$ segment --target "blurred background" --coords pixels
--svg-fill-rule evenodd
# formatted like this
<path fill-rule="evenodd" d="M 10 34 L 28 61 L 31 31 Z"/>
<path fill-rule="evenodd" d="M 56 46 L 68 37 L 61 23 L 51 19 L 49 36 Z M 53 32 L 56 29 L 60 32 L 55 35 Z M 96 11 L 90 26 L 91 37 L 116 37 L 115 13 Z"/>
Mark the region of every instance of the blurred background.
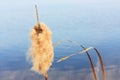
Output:
<path fill-rule="evenodd" d="M 119 80 L 120 72 L 120 49 L 119 51 L 120 45 L 120 36 L 119 38 L 120 30 L 120 1 L 118 0 L 43 0 L 22 0 L 18 1 L 14 0 L 1 0 L 0 3 L 0 80 L 40 80 L 38 79 L 43 80 L 42 76 L 30 70 L 31 66 L 31 64 L 27 61 L 26 56 L 26 55 L 31 44 L 30 41 L 30 36 L 29 34 L 31 30 L 36 23 L 35 8 L 35 4 L 39 5 L 38 6 L 40 21 L 45 23 L 52 30 L 53 34 L 53 43 L 63 40 L 64 40 L 68 39 L 72 41 L 76 41 L 82 45 L 86 47 L 92 46 L 97 48 L 100 52 L 104 62 L 105 67 L 107 74 L 107 80 Z M 91 72 L 91 68 L 87 57 L 86 54 L 74 56 L 67 60 L 59 63 L 55 62 L 60 58 L 73 53 L 77 53 L 77 52 L 82 50 L 80 47 L 72 43 L 67 42 L 63 42 L 63 43 L 57 46 L 55 46 L 54 50 L 55 54 L 55 58 L 50 70 L 49 71 L 49 79 L 51 80 L 55 79 L 60 80 L 72 80 L 76 79 L 81 80 L 93 80 L 93 77 Z M 91 49 L 90 54 L 93 60 L 98 78 L 101 80 L 103 79 L 100 66 L 97 56 L 93 50 L 92 51 Z"/>

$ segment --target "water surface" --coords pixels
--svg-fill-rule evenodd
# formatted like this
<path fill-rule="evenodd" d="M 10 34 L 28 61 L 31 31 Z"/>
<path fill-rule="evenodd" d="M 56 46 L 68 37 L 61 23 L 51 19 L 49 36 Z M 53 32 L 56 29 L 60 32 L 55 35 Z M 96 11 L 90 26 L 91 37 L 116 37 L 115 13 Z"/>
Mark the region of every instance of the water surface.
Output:
<path fill-rule="evenodd" d="M 120 2 L 116 3 L 99 2 L 97 3 L 86 3 L 70 4 L 54 5 L 46 5 L 44 4 L 39 6 L 39 8 L 40 20 L 48 25 L 51 30 L 52 30 L 53 34 L 53 41 L 54 43 L 58 41 L 69 39 L 70 40 L 75 41 L 82 45 L 86 47 L 92 46 L 97 48 L 101 53 L 104 63 L 107 74 L 107 80 L 119 80 L 120 72 L 120 49 L 119 51 L 120 45 L 120 36 L 119 38 L 120 30 L 120 22 L 119 24 L 120 18 L 120 10 L 119 6 Z M 12 3 L 2 4 L 0 10 L 2 11 L 0 17 L 0 51 L 0 80 L 37 80 L 41 79 L 42 80 L 43 77 L 38 74 L 34 72 L 30 71 L 31 65 L 31 64 L 27 62 L 26 58 L 26 54 L 30 46 L 30 40 L 29 33 L 31 29 L 36 22 L 36 20 L 34 14 L 34 4 L 31 2 L 28 4 L 22 2 L 18 5 L 12 5 Z M 55 57 L 53 64 L 49 72 L 49 79 L 52 80 L 56 79 L 59 80 L 72 80 L 77 79 L 86 80 L 93 79 L 89 62 L 87 57 L 86 54 L 81 55 L 77 55 L 65 61 L 59 63 L 55 62 L 62 57 L 66 56 L 73 53 L 78 53 L 76 52 L 83 50 L 80 47 L 72 43 L 67 42 L 63 42 L 63 43 L 59 45 L 54 47 Z M 94 63 L 98 77 L 100 80 L 102 79 L 102 75 L 100 69 L 100 65 L 97 56 L 93 50 L 91 50 L 90 53 Z"/>

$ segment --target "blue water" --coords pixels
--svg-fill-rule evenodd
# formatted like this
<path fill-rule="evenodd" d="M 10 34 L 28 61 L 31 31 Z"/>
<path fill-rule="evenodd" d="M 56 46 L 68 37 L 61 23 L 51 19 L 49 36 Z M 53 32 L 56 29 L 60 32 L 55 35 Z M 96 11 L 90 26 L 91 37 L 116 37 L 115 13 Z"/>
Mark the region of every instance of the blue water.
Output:
<path fill-rule="evenodd" d="M 120 43 L 120 36 L 119 38 L 120 30 L 120 10 L 119 6 L 120 2 L 116 3 L 110 3 L 104 2 L 106 3 L 89 3 L 67 4 L 45 5 L 46 4 L 40 5 L 39 3 L 39 12 L 40 20 L 48 25 L 51 30 L 52 30 L 53 34 L 53 43 L 60 41 L 69 39 L 69 40 L 78 42 L 80 44 L 86 46 L 84 47 L 88 47 L 92 46 L 97 48 L 100 52 L 104 62 L 105 67 L 107 74 L 107 80 L 119 80 L 120 70 Z M 39 78 L 42 80 L 43 77 L 38 75 L 38 74 L 31 71 L 30 70 L 31 65 L 26 59 L 26 54 L 30 46 L 30 39 L 29 35 L 30 31 L 36 23 L 34 4 L 25 2 L 26 3 L 21 2 L 20 4 L 16 3 L 16 5 L 11 5 L 14 3 L 7 3 L 6 5 L 4 1 L 0 9 L 1 10 L 0 17 L 0 80 L 35 80 L 33 79 L 39 80 Z M 83 49 L 73 43 L 65 42 L 61 43 L 61 44 L 54 47 L 55 57 L 53 64 L 49 72 L 49 79 L 52 80 L 56 79 L 59 80 L 74 80 L 74 78 L 84 80 L 88 80 L 89 78 L 93 79 L 88 59 L 86 55 L 86 54 L 81 55 L 77 55 L 65 61 L 59 63 L 55 62 L 62 57 L 66 56 L 73 53 L 77 53 Z M 97 71 L 96 72 L 98 75 L 99 79 L 101 79 L 101 74 L 99 70 L 100 70 L 99 63 L 97 56 L 93 50 L 91 50 L 90 53 Z"/>

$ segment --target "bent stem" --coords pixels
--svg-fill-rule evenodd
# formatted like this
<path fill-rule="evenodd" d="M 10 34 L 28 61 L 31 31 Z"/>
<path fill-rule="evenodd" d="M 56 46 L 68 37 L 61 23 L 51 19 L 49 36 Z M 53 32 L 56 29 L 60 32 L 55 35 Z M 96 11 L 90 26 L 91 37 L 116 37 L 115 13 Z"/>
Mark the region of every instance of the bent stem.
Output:
<path fill-rule="evenodd" d="M 77 53 L 71 54 L 62 58 L 61 58 L 58 60 L 56 61 L 59 62 L 66 60 L 71 57 L 75 56 L 76 55 L 85 53 L 85 52 L 90 50 L 94 47 L 87 47 L 89 48 L 85 48 L 85 50 L 83 50 Z"/>
<path fill-rule="evenodd" d="M 94 76 L 94 80 L 97 80 L 97 78 L 94 67 L 92 60 L 87 50 L 86 53 L 89 60 L 92 70 L 93 76 Z M 85 51 L 86 48 L 81 45 L 81 46 Z"/>
<path fill-rule="evenodd" d="M 96 52 L 98 56 L 99 60 L 101 64 L 102 71 L 104 78 L 104 80 L 106 80 L 106 73 L 104 67 L 103 61 L 101 56 L 99 52 L 95 47 L 94 49 Z"/>
<path fill-rule="evenodd" d="M 93 48 L 98 56 L 100 62 L 103 75 L 104 79 L 105 80 L 106 80 L 106 72 L 104 67 L 103 60 L 101 56 L 99 51 L 95 48 Z M 79 43 L 78 42 L 74 42 L 70 40 L 68 40 L 68 41 L 77 45 L 79 45 Z M 82 46 L 81 45 L 81 47 L 82 47 Z"/>
<path fill-rule="evenodd" d="M 80 43 L 69 40 L 65 40 L 60 42 L 59 43 L 59 44 L 55 44 L 55 46 L 59 45 L 60 44 L 63 42 L 67 41 L 79 46 L 81 46 L 84 50 L 83 52 L 87 52 L 86 53 L 89 59 L 92 69 L 93 74 L 94 76 L 94 80 L 97 80 L 96 74 L 94 68 L 94 66 L 93 66 L 91 58 L 88 52 L 89 50 L 94 49 L 96 53 L 98 56 L 101 66 L 104 79 L 105 80 L 106 80 L 106 70 L 105 72 L 103 61 L 101 56 L 98 50 L 95 48 L 90 47 L 90 49 L 86 50 L 86 48 L 85 48 L 81 45 L 78 44 Z M 78 54 L 79 53 L 75 54 L 72 54 L 63 58 L 60 59 L 56 62 L 60 62 L 69 58 L 73 56 Z M 82 53 L 82 52 L 78 52 L 81 53 Z"/>

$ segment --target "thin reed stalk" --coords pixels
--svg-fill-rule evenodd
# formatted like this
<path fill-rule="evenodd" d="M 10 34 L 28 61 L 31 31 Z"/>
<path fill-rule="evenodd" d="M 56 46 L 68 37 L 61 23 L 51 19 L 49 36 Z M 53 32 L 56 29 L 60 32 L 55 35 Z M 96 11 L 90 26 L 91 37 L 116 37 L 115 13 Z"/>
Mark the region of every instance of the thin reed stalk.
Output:
<path fill-rule="evenodd" d="M 37 5 L 35 5 L 36 13 L 37 22 L 39 25 L 39 19 L 38 12 Z"/>
<path fill-rule="evenodd" d="M 58 60 L 56 61 L 59 62 L 66 60 L 71 57 L 75 56 L 76 55 L 85 53 L 85 52 L 90 50 L 94 47 L 90 47 L 86 48 L 86 49 L 81 51 L 77 53 L 71 54 L 62 58 L 61 58 Z"/>
<path fill-rule="evenodd" d="M 87 55 L 89 59 L 92 70 L 93 76 L 94 76 L 94 80 L 97 80 L 97 77 L 95 71 L 94 66 L 92 62 L 92 60 L 88 52 L 89 50 L 94 49 L 96 53 L 98 56 L 100 62 L 103 75 L 104 79 L 105 80 L 106 80 L 106 70 L 105 72 L 103 61 L 99 51 L 95 48 L 90 47 L 89 49 L 85 48 L 81 45 L 78 44 L 80 43 L 73 41 L 69 40 L 65 40 L 60 42 L 58 42 L 60 43 L 55 45 L 55 46 L 61 44 L 63 42 L 67 41 L 74 44 L 78 46 L 81 46 L 84 50 L 84 51 L 79 52 L 76 54 L 72 54 L 63 58 L 60 59 L 56 62 L 60 62 L 69 58 L 75 55 L 80 54 L 84 52 L 86 52 Z"/>
<path fill-rule="evenodd" d="M 43 23 L 39 22 L 39 18 L 38 14 L 37 5 L 35 5 L 36 11 L 36 13 L 37 23 L 31 31 L 30 34 L 31 41 L 31 45 L 30 52 L 28 56 L 29 56 L 31 60 L 30 60 L 32 63 L 32 67 L 31 69 L 36 72 L 43 75 L 45 80 L 48 80 L 48 75 L 47 73 L 49 69 L 52 64 L 54 56 L 54 51 L 53 51 L 54 49 L 52 43 L 52 33 L 50 29 Z"/>
<path fill-rule="evenodd" d="M 104 78 L 104 80 L 106 80 L 106 73 L 104 67 L 103 61 L 101 56 L 99 52 L 95 47 L 94 49 L 96 52 L 98 56 L 99 60 L 101 64 L 102 71 Z"/>
<path fill-rule="evenodd" d="M 106 80 L 106 72 L 104 66 L 103 60 L 101 56 L 99 51 L 95 48 L 93 48 L 97 54 L 100 62 L 103 75 L 104 79 L 105 80 Z M 68 41 L 73 43 L 77 45 L 79 44 L 76 42 L 74 42 L 70 40 L 68 40 Z M 87 52 L 87 51 L 86 50 L 86 52 Z"/>
<path fill-rule="evenodd" d="M 95 80 L 97 80 L 97 78 L 96 74 L 92 60 L 87 50 L 86 52 L 87 56 L 89 60 L 91 67 L 94 79 Z M 81 45 L 81 46 L 85 51 L 86 48 Z"/>
<path fill-rule="evenodd" d="M 37 5 L 35 5 L 36 13 L 37 24 L 38 25 L 33 28 L 37 31 L 37 35 L 43 31 L 40 24 L 38 12 Z"/>

